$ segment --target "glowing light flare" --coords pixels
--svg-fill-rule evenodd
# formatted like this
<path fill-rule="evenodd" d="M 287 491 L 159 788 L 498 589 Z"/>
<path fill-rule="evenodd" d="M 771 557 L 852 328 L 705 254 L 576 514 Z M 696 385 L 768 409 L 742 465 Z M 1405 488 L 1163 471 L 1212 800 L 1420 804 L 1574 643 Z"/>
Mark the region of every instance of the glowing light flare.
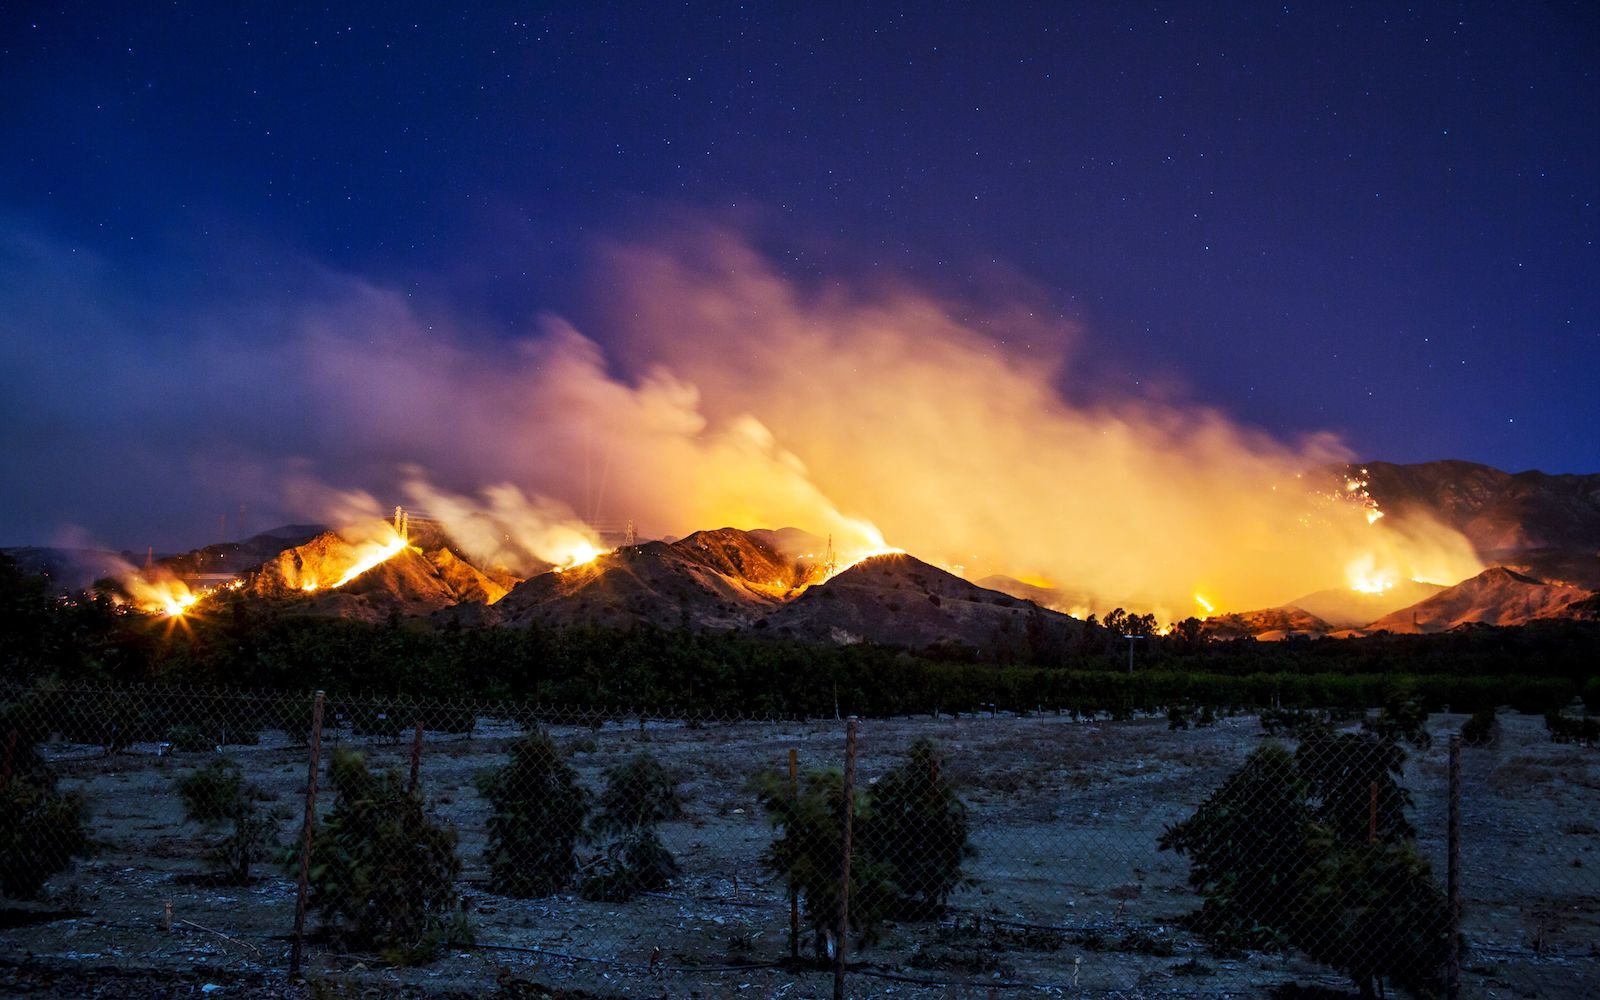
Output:
<path fill-rule="evenodd" d="M 1198 591 L 1193 595 L 1196 604 L 1204 611 L 1206 618 L 1215 613 L 1215 608 L 1213 604 Z"/>
<path fill-rule="evenodd" d="M 122 584 L 127 590 L 132 603 L 142 611 L 174 617 L 182 616 L 204 596 L 193 591 L 182 581 L 175 578 L 148 580 L 141 576 L 135 575 L 125 579 Z"/>
<path fill-rule="evenodd" d="M 555 564 L 555 572 L 561 572 L 591 563 L 613 550 L 601 548 L 582 538 L 570 541 L 551 561 Z"/>

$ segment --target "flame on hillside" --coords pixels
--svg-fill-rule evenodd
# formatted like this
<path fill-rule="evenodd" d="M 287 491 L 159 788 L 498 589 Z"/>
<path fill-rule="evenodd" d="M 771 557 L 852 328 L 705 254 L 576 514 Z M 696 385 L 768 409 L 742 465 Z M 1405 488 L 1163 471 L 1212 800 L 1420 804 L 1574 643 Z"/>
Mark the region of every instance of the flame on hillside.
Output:
<path fill-rule="evenodd" d="M 134 605 L 145 612 L 173 617 L 183 616 L 200 600 L 200 595 L 192 591 L 183 581 L 171 577 L 148 580 L 141 574 L 134 574 L 121 581 Z"/>
<path fill-rule="evenodd" d="M 334 590 L 341 587 L 357 577 L 396 556 L 407 548 L 407 540 L 397 534 L 387 541 L 379 543 L 365 543 L 360 549 L 353 562 L 331 586 Z"/>

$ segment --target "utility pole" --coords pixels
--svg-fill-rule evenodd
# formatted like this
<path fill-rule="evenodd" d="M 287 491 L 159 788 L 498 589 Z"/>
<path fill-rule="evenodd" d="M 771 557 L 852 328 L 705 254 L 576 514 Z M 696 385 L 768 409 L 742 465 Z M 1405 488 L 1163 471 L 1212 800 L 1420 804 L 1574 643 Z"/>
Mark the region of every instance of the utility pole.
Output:
<path fill-rule="evenodd" d="M 1123 638 L 1128 640 L 1128 674 L 1133 674 L 1134 654 L 1134 645 L 1135 641 L 1142 640 L 1148 637 L 1142 635 L 1124 634 Z"/>

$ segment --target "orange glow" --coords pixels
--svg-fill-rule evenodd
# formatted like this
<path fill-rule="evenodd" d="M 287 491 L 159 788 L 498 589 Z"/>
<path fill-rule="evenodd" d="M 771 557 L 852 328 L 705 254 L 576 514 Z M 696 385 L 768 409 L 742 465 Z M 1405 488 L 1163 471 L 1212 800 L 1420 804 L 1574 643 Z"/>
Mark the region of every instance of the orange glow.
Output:
<path fill-rule="evenodd" d="M 1204 611 L 1204 617 L 1208 617 L 1216 612 L 1213 604 L 1197 591 L 1193 596 L 1196 604 Z"/>
<path fill-rule="evenodd" d="M 121 580 L 135 606 L 146 612 L 174 617 L 182 616 L 199 601 L 202 595 L 191 590 L 184 582 L 173 577 L 163 577 L 151 580 L 136 572 Z"/>
<path fill-rule="evenodd" d="M 397 555 L 407 548 L 407 541 L 396 533 L 384 543 L 370 542 L 357 546 L 356 560 L 332 586 L 335 589 L 343 586 L 355 578 Z"/>
<path fill-rule="evenodd" d="M 581 538 L 575 538 L 561 551 L 554 553 L 555 571 L 560 572 L 590 563 L 612 550 L 600 548 Z"/>

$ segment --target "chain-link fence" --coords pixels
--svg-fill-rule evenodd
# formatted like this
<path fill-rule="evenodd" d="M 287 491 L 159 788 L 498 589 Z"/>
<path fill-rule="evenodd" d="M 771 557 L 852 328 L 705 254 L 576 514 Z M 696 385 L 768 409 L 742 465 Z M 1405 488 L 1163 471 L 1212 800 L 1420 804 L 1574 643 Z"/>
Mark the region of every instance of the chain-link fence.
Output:
<path fill-rule="evenodd" d="M 647 712 L 550 710 L 529 705 L 170 690 L 61 687 L 3 690 L 0 856 L 4 952 L 23 965 L 210 976 L 221 987 L 291 973 L 336 988 L 521 995 L 719 997 L 1241 996 L 1400 991 L 1420 995 L 1600 996 L 1600 750 L 1584 744 L 1582 726 L 1509 713 L 1469 720 L 1395 710 L 1364 720 L 1285 712 L 1217 717 L 1205 710 L 1117 722 L 1053 714 L 865 720 L 766 720 L 660 717 Z"/>

